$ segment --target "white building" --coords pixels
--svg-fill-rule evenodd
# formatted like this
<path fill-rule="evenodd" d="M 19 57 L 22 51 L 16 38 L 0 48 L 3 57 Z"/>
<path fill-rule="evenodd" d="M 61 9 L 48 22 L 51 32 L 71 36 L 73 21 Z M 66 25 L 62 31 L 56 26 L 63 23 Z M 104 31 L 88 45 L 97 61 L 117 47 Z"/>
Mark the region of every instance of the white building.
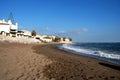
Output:
<path fill-rule="evenodd" d="M 60 43 L 71 43 L 73 42 L 69 39 L 71 38 L 61 38 Z"/>
<path fill-rule="evenodd" d="M 18 31 L 17 33 L 17 37 L 20 37 L 18 38 L 23 37 L 24 37 L 24 32 L 22 31 Z"/>
<path fill-rule="evenodd" d="M 42 40 L 45 42 L 52 42 L 52 39 L 48 38 L 43 38 Z"/>
<path fill-rule="evenodd" d="M 36 35 L 36 38 L 39 38 L 41 41 L 46 42 L 52 42 L 52 38 L 46 35 Z"/>
<path fill-rule="evenodd" d="M 16 34 L 18 29 L 18 25 L 17 22 L 15 26 L 11 21 L 12 20 L 8 20 L 8 22 L 7 22 L 3 19 L 4 20 L 0 20 L 0 32 L 2 35 L 6 35 L 7 34 L 11 36 L 16 36 Z"/>
<path fill-rule="evenodd" d="M 31 32 L 26 30 L 20 30 L 23 32 L 23 36 L 27 38 L 30 36 L 31 36 Z"/>

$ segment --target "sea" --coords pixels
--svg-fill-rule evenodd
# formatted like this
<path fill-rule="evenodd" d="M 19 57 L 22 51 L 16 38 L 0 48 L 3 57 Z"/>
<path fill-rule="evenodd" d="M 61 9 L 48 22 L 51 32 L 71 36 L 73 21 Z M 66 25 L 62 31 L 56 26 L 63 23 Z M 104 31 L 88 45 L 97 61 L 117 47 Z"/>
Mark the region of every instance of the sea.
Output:
<path fill-rule="evenodd" d="M 116 64 L 120 65 L 120 43 L 81 43 L 77 42 L 75 43 L 67 44 L 63 44 L 59 45 L 59 48 L 65 50 L 74 54 L 81 55 L 81 56 L 85 56 L 98 59 L 102 60 Z"/>

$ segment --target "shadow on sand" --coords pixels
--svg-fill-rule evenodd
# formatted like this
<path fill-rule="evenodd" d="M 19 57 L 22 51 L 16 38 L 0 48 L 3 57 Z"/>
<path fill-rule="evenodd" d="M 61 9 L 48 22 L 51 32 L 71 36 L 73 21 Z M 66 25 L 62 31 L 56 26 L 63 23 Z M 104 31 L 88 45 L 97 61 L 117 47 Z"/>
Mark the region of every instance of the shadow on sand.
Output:
<path fill-rule="evenodd" d="M 120 70 L 120 66 L 118 65 L 111 64 L 107 63 L 99 62 L 100 65 L 108 67 L 116 70 Z"/>

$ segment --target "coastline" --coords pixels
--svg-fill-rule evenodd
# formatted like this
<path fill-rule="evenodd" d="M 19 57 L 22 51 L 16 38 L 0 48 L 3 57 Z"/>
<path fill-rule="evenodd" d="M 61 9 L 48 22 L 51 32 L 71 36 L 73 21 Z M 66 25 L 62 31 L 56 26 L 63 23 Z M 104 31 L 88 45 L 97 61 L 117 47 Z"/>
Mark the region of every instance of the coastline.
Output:
<path fill-rule="evenodd" d="M 87 58 L 96 59 L 96 60 L 104 62 L 105 63 L 99 63 L 99 64 L 110 67 L 107 65 L 115 66 L 110 68 L 113 68 L 117 70 L 120 70 L 120 64 L 119 64 L 112 62 L 102 59 L 98 58 L 85 55 L 81 55 L 75 52 L 62 48 L 58 46 L 57 45 L 56 49 L 64 51 L 72 55 L 74 55 L 84 57 L 86 58 L 87 56 Z M 60 45 L 61 45 L 61 44 L 60 43 Z"/>
<path fill-rule="evenodd" d="M 75 55 L 65 51 L 61 50 L 56 47 L 56 44 L 26 44 L 12 43 L 8 43 L 0 42 L 0 72 L 0 79 L 3 80 L 91 80 L 120 80 L 120 75 L 119 77 L 120 71 L 120 70 L 114 67 L 110 67 L 110 64 L 111 65 L 113 65 L 113 64 L 103 61 L 87 57 Z M 108 66 L 106 66 L 102 63 L 109 64 Z"/>
<path fill-rule="evenodd" d="M 72 54 L 66 51 L 61 50 L 59 49 L 54 45 L 42 45 L 41 47 L 39 46 L 34 47 L 36 53 L 45 55 L 46 56 L 50 59 L 51 59 L 53 63 L 49 65 L 45 66 L 45 68 L 44 75 L 46 76 L 50 79 L 61 80 L 67 80 L 65 79 L 72 80 L 90 80 L 88 79 L 97 80 L 111 80 L 115 79 L 118 80 L 120 79 L 119 75 L 120 73 L 120 69 L 119 69 L 120 67 L 111 63 L 104 61 L 88 57 Z"/>

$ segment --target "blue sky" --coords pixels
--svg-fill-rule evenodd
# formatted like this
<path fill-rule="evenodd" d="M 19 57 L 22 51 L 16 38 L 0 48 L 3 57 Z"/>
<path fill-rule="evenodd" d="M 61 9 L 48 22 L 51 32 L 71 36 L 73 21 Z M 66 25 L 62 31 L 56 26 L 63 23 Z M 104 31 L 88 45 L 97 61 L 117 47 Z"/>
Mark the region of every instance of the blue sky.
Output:
<path fill-rule="evenodd" d="M 0 9 L 1 7 L 0 15 L 0 19 L 6 18 L 5 19 L 7 20 L 9 16 L 10 12 L 12 12 L 14 19 L 15 22 L 18 22 L 19 26 L 19 30 L 25 29 L 28 30 L 33 31 L 31 30 L 36 30 L 38 34 L 59 35 L 57 36 L 64 37 L 69 37 L 73 38 L 74 41 L 81 42 L 120 42 L 120 0 L 0 0 Z"/>

